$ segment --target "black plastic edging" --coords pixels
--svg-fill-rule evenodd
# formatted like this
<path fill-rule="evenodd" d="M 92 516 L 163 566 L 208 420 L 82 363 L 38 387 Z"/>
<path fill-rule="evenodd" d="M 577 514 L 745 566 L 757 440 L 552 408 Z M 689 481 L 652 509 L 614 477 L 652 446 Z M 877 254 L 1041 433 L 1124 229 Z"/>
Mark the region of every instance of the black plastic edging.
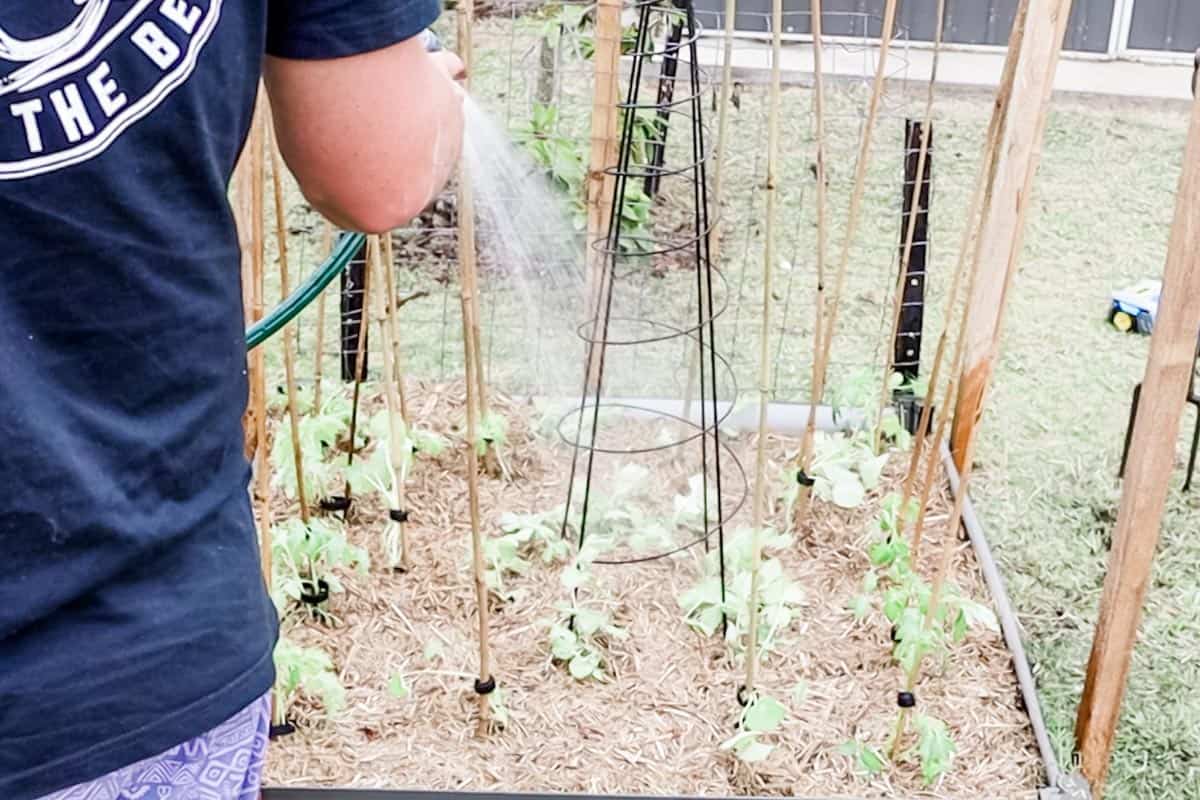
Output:
<path fill-rule="evenodd" d="M 262 800 L 757 800 L 752 796 L 734 798 L 654 796 L 534 793 L 472 792 L 413 790 L 332 789 L 301 788 L 267 788 L 262 791 Z M 833 798 L 800 798 L 796 800 L 836 800 Z"/>

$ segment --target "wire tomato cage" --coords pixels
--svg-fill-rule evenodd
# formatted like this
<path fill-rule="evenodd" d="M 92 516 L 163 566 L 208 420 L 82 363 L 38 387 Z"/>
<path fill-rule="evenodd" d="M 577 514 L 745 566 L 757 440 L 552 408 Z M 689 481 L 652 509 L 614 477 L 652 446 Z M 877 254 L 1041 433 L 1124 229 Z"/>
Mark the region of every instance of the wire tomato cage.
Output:
<path fill-rule="evenodd" d="M 559 419 L 558 435 L 573 450 L 563 525 L 564 538 L 572 535 L 581 553 L 596 524 L 597 457 L 665 457 L 674 467 L 698 446 L 700 470 L 688 483 L 697 489 L 700 523 L 683 538 L 638 552 L 623 542 L 589 560 L 594 564 L 627 565 L 661 560 L 703 544 L 709 553 L 715 536 L 722 595 L 725 591 L 725 526 L 746 500 L 748 478 L 720 429 L 732 412 L 737 390 L 733 366 L 716 348 L 716 320 L 729 306 L 729 286 L 710 256 L 709 161 L 702 105 L 708 87 L 697 50 L 701 32 L 691 0 L 640 0 L 629 9 L 635 16 L 631 46 L 626 35 L 627 87 L 624 100 L 617 103 L 620 127 L 616 163 L 603 171 L 613 185 L 606 235 L 592 243 L 588 298 L 591 315 L 576 330 L 586 346 L 585 372 L 579 403 Z M 636 375 L 662 362 L 665 352 L 673 353 L 682 374 L 682 401 L 638 397 Z M 631 424 L 605 425 L 604 417 L 656 422 L 659 434 L 648 440 L 632 431 Z M 654 291 L 686 291 L 695 302 L 654 303 Z M 649 203 L 655 207 L 649 228 L 630 208 Z M 645 82 L 658 79 L 657 92 L 647 100 Z M 670 316 L 672 306 L 682 307 L 677 316 Z M 679 131 L 674 141 L 668 140 L 671 129 Z"/>

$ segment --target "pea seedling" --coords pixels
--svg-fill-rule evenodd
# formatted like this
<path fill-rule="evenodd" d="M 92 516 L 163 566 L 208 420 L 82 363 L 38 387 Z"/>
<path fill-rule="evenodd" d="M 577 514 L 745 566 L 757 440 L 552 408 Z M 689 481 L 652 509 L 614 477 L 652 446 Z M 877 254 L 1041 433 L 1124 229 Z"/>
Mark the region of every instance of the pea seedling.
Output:
<path fill-rule="evenodd" d="M 365 550 L 348 542 L 340 525 L 330 520 L 315 518 L 306 526 L 301 519 L 291 519 L 275 528 L 272 544 L 272 552 L 274 559 L 273 594 L 277 607 L 283 610 L 288 600 L 307 603 L 312 616 L 323 621 L 337 621 L 326 609 L 329 594 L 344 592 L 344 588 L 334 569 L 339 567 L 354 568 L 365 574 L 369 565 L 369 555 Z"/>
<path fill-rule="evenodd" d="M 611 643 L 628 635 L 626 630 L 615 624 L 604 602 L 595 598 L 596 580 L 591 560 L 607 546 L 602 541 L 592 540 L 598 543 L 583 550 L 561 575 L 563 586 L 570 591 L 572 600 L 558 605 L 560 617 L 550 624 L 549 634 L 551 655 L 555 662 L 565 664 L 572 677 L 580 681 L 590 679 L 605 680 L 606 653 Z M 585 589 L 593 597 L 589 600 L 580 599 Z"/>
<path fill-rule="evenodd" d="M 720 628 L 724 617 L 726 621 L 726 642 L 736 655 L 743 653 L 746 645 L 743 639 L 750 626 L 749 599 L 753 565 L 753 529 L 742 528 L 726 541 L 726 587 L 724 604 L 722 599 L 718 552 L 714 551 L 705 556 L 703 575 L 697 583 L 680 595 L 679 602 L 688 625 L 706 636 L 713 636 Z M 773 650 L 778 643 L 778 637 L 794 620 L 798 606 L 803 600 L 803 592 L 800 586 L 786 575 L 781 561 L 776 558 L 764 558 L 759 567 L 758 618 L 758 644 L 764 654 Z M 768 529 L 762 534 L 763 552 L 782 549 L 791 544 L 791 538 Z"/>
<path fill-rule="evenodd" d="M 762 741 L 762 737 L 778 732 L 786 717 L 786 708 L 771 696 L 759 693 L 745 707 L 739 720 L 738 733 L 721 744 L 720 749 L 731 751 L 736 758 L 745 763 L 754 763 L 763 761 L 773 752 L 775 745 Z"/>
<path fill-rule="evenodd" d="M 319 700 L 327 715 L 334 716 L 345 706 L 345 691 L 339 680 L 328 655 L 319 649 L 302 647 L 281 636 L 276 644 L 274 655 L 277 676 L 273 691 L 275 724 L 281 725 L 286 722 L 288 712 L 297 696 L 302 693 Z"/>

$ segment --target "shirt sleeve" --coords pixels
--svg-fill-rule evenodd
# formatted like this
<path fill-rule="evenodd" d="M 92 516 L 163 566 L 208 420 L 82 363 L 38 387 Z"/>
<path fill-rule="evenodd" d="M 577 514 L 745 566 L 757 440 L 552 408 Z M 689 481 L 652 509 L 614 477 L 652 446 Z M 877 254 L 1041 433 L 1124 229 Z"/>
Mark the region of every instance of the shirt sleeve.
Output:
<path fill-rule="evenodd" d="M 383 48 L 411 38 L 430 26 L 441 14 L 441 0 L 269 0 L 266 50 L 269 55 L 294 59 L 326 59 L 344 57 Z"/>

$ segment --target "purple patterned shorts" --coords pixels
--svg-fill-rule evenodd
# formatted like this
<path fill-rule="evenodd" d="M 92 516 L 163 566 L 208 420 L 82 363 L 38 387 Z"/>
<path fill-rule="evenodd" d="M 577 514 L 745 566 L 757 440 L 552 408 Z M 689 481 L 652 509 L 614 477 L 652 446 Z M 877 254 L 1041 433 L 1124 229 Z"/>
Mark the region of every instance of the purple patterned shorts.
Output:
<path fill-rule="evenodd" d="M 213 730 L 159 755 L 146 759 L 87 783 L 77 785 L 45 796 L 42 800 L 257 800 L 269 731 L 271 705 L 269 693 Z"/>

